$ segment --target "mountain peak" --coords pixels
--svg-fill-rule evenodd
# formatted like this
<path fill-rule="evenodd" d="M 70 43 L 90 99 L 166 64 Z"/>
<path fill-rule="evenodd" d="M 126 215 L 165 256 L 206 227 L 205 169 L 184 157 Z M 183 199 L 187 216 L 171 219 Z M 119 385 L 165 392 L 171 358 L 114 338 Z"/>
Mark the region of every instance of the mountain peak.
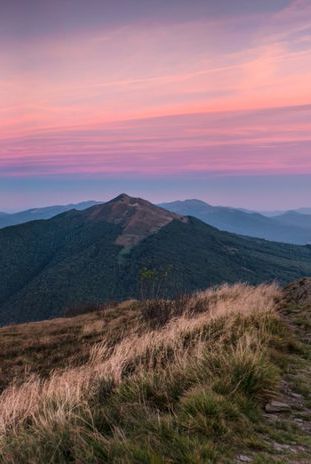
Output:
<path fill-rule="evenodd" d="M 165 203 L 159 205 L 164 208 L 182 215 L 199 217 L 198 214 L 200 214 L 213 211 L 216 208 L 201 200 L 195 199 L 187 199 L 185 200 L 181 200 Z"/>
<path fill-rule="evenodd" d="M 140 198 L 135 198 L 123 193 L 115 198 L 104 204 L 94 206 L 85 211 L 85 214 L 89 220 L 98 221 L 103 220 L 111 223 L 120 225 L 122 229 L 122 233 L 117 239 L 116 243 L 126 247 L 135 245 L 148 236 L 156 232 L 174 220 L 178 220 L 185 223 L 189 220 L 183 216 L 177 214 L 166 210 Z"/>
<path fill-rule="evenodd" d="M 125 193 L 122 193 L 120 194 L 116 197 L 109 201 L 112 202 L 118 202 L 120 201 L 127 202 L 132 199 L 134 199 L 135 198 L 131 197 Z"/>

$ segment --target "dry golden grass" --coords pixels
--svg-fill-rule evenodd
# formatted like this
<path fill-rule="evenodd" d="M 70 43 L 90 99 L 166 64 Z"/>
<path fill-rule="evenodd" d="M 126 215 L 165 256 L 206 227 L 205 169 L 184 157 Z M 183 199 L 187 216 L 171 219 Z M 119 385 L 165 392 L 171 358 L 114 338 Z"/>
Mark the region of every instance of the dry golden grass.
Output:
<path fill-rule="evenodd" d="M 275 313 L 276 302 L 280 295 L 280 289 L 275 285 L 261 285 L 256 287 L 240 284 L 232 286 L 227 286 L 198 293 L 187 299 L 181 315 L 172 319 L 163 327 L 152 330 L 141 322 L 137 307 L 128 305 L 103 314 L 90 314 L 71 319 L 64 319 L 3 329 L 0 335 L 12 340 L 16 337 L 23 338 L 23 346 L 53 347 L 58 344 L 57 350 L 62 351 L 62 342 L 66 345 L 64 356 L 71 352 L 71 359 L 78 355 L 76 351 L 81 351 L 80 362 L 87 353 L 87 358 L 84 363 L 73 363 L 66 368 L 51 363 L 51 372 L 46 376 L 46 364 L 43 378 L 39 371 L 20 384 L 13 383 L 4 390 L 0 397 L 0 433 L 2 437 L 31 419 L 32 423 L 45 428 L 68 421 L 71 416 L 76 414 L 77 409 L 88 402 L 96 392 L 99 384 L 103 382 L 111 382 L 115 385 L 120 384 L 124 378 L 144 375 L 148 372 L 153 373 L 165 368 L 184 369 L 190 362 L 194 364 L 209 352 L 211 357 L 217 353 L 221 357 L 221 351 L 234 332 L 238 341 L 232 352 L 232 359 L 250 357 L 249 362 L 256 362 L 262 355 L 263 345 L 266 335 L 266 326 L 267 317 Z M 244 330 L 243 324 L 254 316 L 257 322 L 256 333 L 252 334 L 252 329 Z M 85 349 L 85 335 L 89 336 L 96 335 Z M 223 358 L 223 363 L 228 363 L 228 355 Z M 76 334 L 74 339 L 70 335 Z M 70 347 L 74 340 L 74 346 Z"/>
<path fill-rule="evenodd" d="M 69 318 L 61 318 L 40 322 L 8 326 L 0 329 L 0 392 L 12 382 L 20 384 L 28 379 L 30 375 L 40 375 L 40 377 L 47 377 L 53 369 L 64 369 L 85 364 L 89 357 L 90 351 L 95 344 L 102 341 L 104 336 L 110 339 L 112 344 L 122 338 L 126 326 L 129 331 L 138 325 L 140 316 L 138 309 L 132 305 L 125 308 L 113 308 L 102 311 L 93 312 Z"/>
<path fill-rule="evenodd" d="M 310 436 L 296 425 L 294 415 L 286 414 L 271 423 L 264 415 L 264 404 L 284 393 L 281 387 L 285 385 L 290 405 L 292 400 L 290 392 L 304 394 L 307 402 L 310 394 L 310 307 L 307 300 L 301 300 L 310 292 L 303 282 L 288 290 L 281 290 L 275 285 L 263 285 L 256 287 L 245 285 L 224 286 L 175 300 L 130 301 L 113 308 L 68 319 L 60 319 L 43 323 L 9 327 L 0 330 L 0 340 L 7 353 L 15 350 L 16 358 L 12 357 L 9 370 L 19 372 L 25 360 L 29 363 L 20 380 L 10 382 L 0 396 L 0 464 L 104 464 L 175 464 L 232 464 L 240 454 L 249 456 L 256 462 L 308 462 L 311 448 Z M 275 441 L 295 448 L 288 454 L 288 448 L 276 455 Z M 303 422 L 310 417 L 306 409 Z M 295 377 L 286 375 L 291 371 L 295 372 Z"/>

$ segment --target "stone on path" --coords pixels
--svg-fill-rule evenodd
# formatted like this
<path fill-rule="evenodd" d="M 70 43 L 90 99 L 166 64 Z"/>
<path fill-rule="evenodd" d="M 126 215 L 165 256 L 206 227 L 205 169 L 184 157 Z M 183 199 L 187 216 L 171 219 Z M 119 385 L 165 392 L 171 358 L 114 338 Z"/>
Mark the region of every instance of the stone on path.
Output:
<path fill-rule="evenodd" d="M 265 406 L 265 411 L 268 413 L 276 413 L 287 412 L 291 410 L 291 408 L 287 403 L 283 403 L 278 401 L 272 401 Z"/>

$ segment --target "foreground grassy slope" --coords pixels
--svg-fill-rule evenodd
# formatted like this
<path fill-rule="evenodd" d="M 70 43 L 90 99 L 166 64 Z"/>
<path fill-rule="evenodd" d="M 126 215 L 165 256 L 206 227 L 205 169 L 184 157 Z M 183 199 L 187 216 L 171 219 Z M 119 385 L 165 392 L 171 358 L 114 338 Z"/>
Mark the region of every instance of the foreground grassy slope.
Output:
<path fill-rule="evenodd" d="M 0 392 L 13 381 L 19 384 L 28 379 L 30 375 L 39 375 L 46 378 L 53 369 L 62 369 L 68 366 L 79 366 L 85 363 L 89 358 L 91 349 L 96 343 L 100 343 L 104 338 L 108 338 L 114 343 L 123 338 L 126 332 L 137 326 L 140 316 L 140 312 L 137 306 L 129 301 L 114 307 L 103 307 L 89 313 L 76 317 L 61 318 L 35 323 L 12 325 L 0 329 Z"/>
<path fill-rule="evenodd" d="M 131 303 L 103 313 L 99 312 L 68 319 L 5 328 L 1 329 L 2 351 L 10 353 L 11 343 L 15 340 L 15 365 L 13 359 L 6 367 L 7 376 L 13 377 L 15 372 L 19 372 L 18 378 L 3 391 L 0 400 L 0 462 L 5 463 L 191 463 L 231 463 L 238 462 L 271 463 L 308 463 L 311 449 L 310 427 L 310 385 L 311 381 L 309 328 L 311 319 L 306 280 L 283 292 L 274 286 L 251 287 L 239 285 L 203 292 L 183 301 Z M 19 364 L 23 364 L 25 374 L 21 384 Z M 28 345 L 33 347 L 39 347 L 27 354 L 24 349 Z M 276 399 L 283 404 L 277 408 Z M 28 370 L 37 373 L 29 376 Z"/>

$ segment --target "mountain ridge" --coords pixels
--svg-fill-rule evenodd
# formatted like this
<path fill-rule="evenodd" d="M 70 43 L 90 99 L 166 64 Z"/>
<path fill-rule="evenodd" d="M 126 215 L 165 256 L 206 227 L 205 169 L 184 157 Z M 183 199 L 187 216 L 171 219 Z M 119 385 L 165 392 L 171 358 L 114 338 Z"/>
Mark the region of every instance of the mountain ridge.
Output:
<path fill-rule="evenodd" d="M 134 246 L 149 235 L 156 232 L 173 220 L 178 220 L 185 223 L 187 219 L 175 213 L 170 212 L 143 199 L 135 197 L 131 197 L 124 193 L 122 193 L 115 198 L 105 203 L 94 206 L 84 211 L 83 216 L 94 221 L 99 220 L 102 218 L 108 222 L 114 224 L 119 224 L 123 230 L 122 234 L 116 239 L 116 244 L 127 247 Z"/>
<path fill-rule="evenodd" d="M 217 206 L 213 206 L 200 200 L 186 200 L 159 204 L 163 207 L 180 214 L 193 216 L 221 230 L 242 235 L 249 236 L 274 241 L 304 245 L 311 242 L 311 216 L 304 215 L 297 213 L 300 222 L 288 214 L 283 219 L 283 215 L 271 218 L 258 213 L 229 207 Z M 304 225 L 300 224 L 304 221 Z"/>
<path fill-rule="evenodd" d="M 69 211 L 73 209 L 81 210 L 86 209 L 99 203 L 95 201 L 84 201 L 76 204 L 58 205 L 46 206 L 48 207 L 34 208 L 24 210 L 14 213 L 0 213 L 0 229 L 6 227 L 22 224 L 34 220 L 49 219 L 61 213 Z"/>
<path fill-rule="evenodd" d="M 221 206 L 215 206 L 198 199 L 189 199 L 172 202 L 159 204 L 158 206 L 166 208 L 172 212 L 181 213 L 181 215 L 191 215 L 201 220 L 222 230 L 243 235 L 266 239 L 269 240 L 303 245 L 311 242 L 311 215 L 306 213 L 310 210 L 305 208 L 280 212 L 262 213 L 241 208 L 237 208 Z M 4 213 L 0 218 L 0 229 L 8 226 L 15 225 L 39 219 L 49 219 L 57 215 L 72 209 L 83 210 L 96 205 L 104 204 L 107 202 L 91 201 L 86 201 L 78 204 L 58 205 L 50 206 L 42 208 L 36 208 L 12 214 Z M 130 235 L 128 239 L 130 242 Z"/>
<path fill-rule="evenodd" d="M 311 230 L 311 215 L 307 214 L 305 214 L 292 210 L 280 215 L 274 217 L 274 221 L 276 221 L 283 225 L 290 225 L 295 224 L 302 228 L 309 230 Z"/>
<path fill-rule="evenodd" d="M 267 281 L 278 280 L 284 283 L 311 274 L 311 247 L 296 246 L 239 236 L 218 230 L 193 217 L 182 218 L 141 199 L 118 197 L 110 202 L 81 211 L 73 210 L 61 214 L 48 220 L 34 221 L 0 230 L 0 270 L 2 277 L 2 284 L 0 288 L 0 324 L 46 319 L 62 315 L 67 308 L 90 304 L 97 304 L 109 301 L 140 297 L 142 291 L 152 296 L 151 290 L 161 286 L 164 296 L 173 296 L 181 292 L 186 293 L 226 282 L 231 283 L 243 281 L 255 284 Z M 137 212 L 137 199 L 141 204 L 138 215 L 132 224 L 132 209 Z M 146 280 L 142 280 L 143 269 L 151 270 Z M 140 231 L 141 219 L 146 227 Z"/>

